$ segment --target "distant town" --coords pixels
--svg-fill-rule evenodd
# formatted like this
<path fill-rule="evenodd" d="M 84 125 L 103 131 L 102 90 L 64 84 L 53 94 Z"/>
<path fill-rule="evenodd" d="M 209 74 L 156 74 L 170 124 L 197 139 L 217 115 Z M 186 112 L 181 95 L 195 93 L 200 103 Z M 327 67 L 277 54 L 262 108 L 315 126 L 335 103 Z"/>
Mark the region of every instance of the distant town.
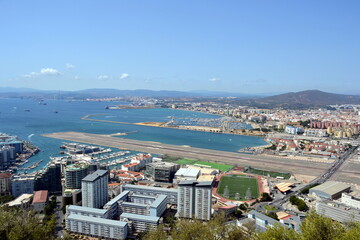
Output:
<path fill-rule="evenodd" d="M 56 233 L 58 237 L 124 239 L 130 238 L 135 239 L 161 225 L 170 230 L 175 219 L 189 219 L 207 221 L 222 213 L 231 223 L 242 229 L 251 224 L 261 232 L 276 224 L 298 231 L 308 212 L 312 210 L 342 224 L 352 221 L 360 221 L 360 153 L 359 147 L 360 120 L 360 104 L 332 104 L 324 107 L 304 109 L 278 108 L 260 108 L 232 103 L 232 99 L 130 97 L 112 98 L 88 98 L 83 101 L 127 102 L 121 105 L 116 104 L 105 106 L 109 113 L 122 109 L 167 108 L 214 114 L 218 118 L 178 118 L 171 116 L 164 122 L 141 122 L 128 124 L 209 132 L 215 134 L 228 134 L 261 136 L 268 145 L 240 149 L 236 152 L 221 151 L 127 139 L 120 138 L 124 133 L 105 135 L 71 132 L 45 134 L 46 137 L 65 140 L 59 147 L 59 156 L 51 157 L 46 167 L 38 171 L 29 171 L 41 162 L 36 162 L 25 168 L 24 164 L 42 149 L 9 133 L 0 133 L 0 185 L 2 204 L 10 207 L 31 210 L 44 219 L 49 215 L 56 215 Z M 100 120 L 88 115 L 81 120 L 117 123 L 116 121 Z"/>

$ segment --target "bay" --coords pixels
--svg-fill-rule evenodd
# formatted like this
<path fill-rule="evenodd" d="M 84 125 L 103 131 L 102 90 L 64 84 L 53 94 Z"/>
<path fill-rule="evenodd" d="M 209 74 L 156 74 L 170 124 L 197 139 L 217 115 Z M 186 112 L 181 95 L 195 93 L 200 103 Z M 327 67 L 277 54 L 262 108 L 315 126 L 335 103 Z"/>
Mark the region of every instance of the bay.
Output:
<path fill-rule="evenodd" d="M 220 116 L 196 112 L 171 109 L 125 109 L 111 110 L 105 109 L 105 106 L 119 104 L 128 104 L 119 102 L 95 102 L 77 101 L 47 100 L 43 101 L 27 99 L 0 99 L 0 132 L 19 136 L 21 139 L 30 141 L 41 149 L 41 152 L 29 159 L 29 163 L 23 167 L 25 167 L 41 159 L 44 161 L 35 170 L 44 167 L 49 160 L 49 156 L 59 156 L 59 146 L 65 141 L 50 138 L 42 137 L 41 134 L 66 131 L 75 131 L 99 134 L 110 134 L 124 132 L 134 132 L 122 137 L 131 139 L 158 142 L 177 145 L 185 145 L 202 148 L 235 152 L 244 147 L 253 147 L 267 144 L 262 138 L 258 137 L 203 132 L 145 126 L 124 124 L 111 123 L 87 121 L 80 118 L 90 114 L 106 114 L 93 116 L 90 118 L 132 123 L 143 122 L 164 122 L 169 120 L 169 117 L 180 118 L 219 118 Z"/>

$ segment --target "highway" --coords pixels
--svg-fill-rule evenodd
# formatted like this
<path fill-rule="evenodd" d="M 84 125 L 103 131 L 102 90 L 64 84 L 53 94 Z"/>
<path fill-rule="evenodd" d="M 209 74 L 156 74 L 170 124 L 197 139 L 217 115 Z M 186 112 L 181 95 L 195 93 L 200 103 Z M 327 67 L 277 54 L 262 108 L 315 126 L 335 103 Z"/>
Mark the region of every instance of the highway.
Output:
<path fill-rule="evenodd" d="M 188 158 L 227 164 L 242 166 L 250 166 L 267 170 L 282 172 L 290 172 L 294 174 L 300 174 L 315 177 L 323 174 L 329 168 L 329 164 L 318 162 L 312 162 L 304 160 L 292 159 L 286 159 L 269 156 L 244 154 L 235 152 L 230 152 L 191 147 L 166 144 L 148 141 L 142 141 L 117 137 L 111 137 L 111 135 L 105 135 L 75 132 L 61 132 L 57 133 L 45 134 L 42 136 L 70 141 L 123 149 L 131 150 L 156 154 L 166 154 L 170 156 Z"/>
<path fill-rule="evenodd" d="M 336 172 L 345 161 L 350 158 L 355 154 L 358 147 L 359 146 L 353 146 L 344 153 L 339 159 L 335 161 L 332 165 L 327 171 L 310 182 L 297 190 L 298 191 L 294 191 L 289 194 L 287 194 L 284 198 L 276 200 L 272 202 L 272 205 L 279 206 L 280 206 L 287 201 L 290 197 L 294 195 L 298 195 L 302 190 L 310 186 L 315 184 L 319 184 L 323 183 L 329 179 L 330 179 L 332 175 Z"/>

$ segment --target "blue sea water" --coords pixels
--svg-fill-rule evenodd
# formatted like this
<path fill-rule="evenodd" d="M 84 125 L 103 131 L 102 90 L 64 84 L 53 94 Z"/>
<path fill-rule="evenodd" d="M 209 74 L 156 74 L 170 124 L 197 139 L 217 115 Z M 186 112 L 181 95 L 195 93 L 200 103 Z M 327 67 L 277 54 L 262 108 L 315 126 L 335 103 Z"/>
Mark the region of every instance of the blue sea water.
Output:
<path fill-rule="evenodd" d="M 139 122 L 162 121 L 167 121 L 169 116 L 177 118 L 219 118 L 220 116 L 196 112 L 171 109 L 128 109 L 108 110 L 104 107 L 108 105 L 121 104 L 112 102 L 94 102 L 74 101 L 70 102 L 61 100 L 46 100 L 46 105 L 39 104 L 39 101 L 26 99 L 0 99 L 0 132 L 16 135 L 22 139 L 30 141 L 41 149 L 41 152 L 29 159 L 29 163 L 23 167 L 25 167 L 41 159 L 44 161 L 36 169 L 46 166 L 50 156 L 59 156 L 59 147 L 65 141 L 50 138 L 42 137 L 41 134 L 66 131 L 75 131 L 99 134 L 109 134 L 123 132 L 135 132 L 122 137 L 132 139 L 165 143 L 179 145 L 186 145 L 203 148 L 237 152 L 240 148 L 257 146 L 267 144 L 262 138 L 257 137 L 212 133 L 144 126 L 124 124 L 86 121 L 81 118 L 89 114 L 107 114 L 93 116 L 90 118 L 132 123 Z"/>

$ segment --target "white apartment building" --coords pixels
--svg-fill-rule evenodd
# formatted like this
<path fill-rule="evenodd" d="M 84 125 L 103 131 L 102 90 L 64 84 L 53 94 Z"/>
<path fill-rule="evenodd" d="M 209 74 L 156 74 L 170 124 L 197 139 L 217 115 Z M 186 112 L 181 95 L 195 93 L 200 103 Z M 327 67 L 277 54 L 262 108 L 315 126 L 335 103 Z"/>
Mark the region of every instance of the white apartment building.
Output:
<path fill-rule="evenodd" d="M 356 209 L 360 209 L 360 201 L 359 199 L 355 199 L 355 198 L 345 193 L 342 193 L 341 202 L 346 205 L 348 206 Z"/>
<path fill-rule="evenodd" d="M 109 218 L 109 210 L 105 209 L 101 209 L 86 207 L 73 205 L 69 205 L 67 206 L 66 207 L 66 216 L 68 216 L 72 214 L 75 215 L 79 215 L 92 217 L 103 218 Z"/>
<path fill-rule="evenodd" d="M 108 210 L 110 220 L 111 219 L 113 219 L 120 215 L 122 213 L 120 208 L 119 205 L 123 202 L 127 200 L 128 198 L 129 191 L 123 191 L 123 192 L 105 204 L 103 208 L 107 210 Z"/>
<path fill-rule="evenodd" d="M 34 186 L 35 176 L 31 175 L 32 176 L 26 175 L 22 176 L 13 176 L 11 180 L 12 194 L 13 196 L 17 197 L 23 194 L 32 194 L 34 190 Z"/>
<path fill-rule="evenodd" d="M 191 181 L 183 181 L 179 183 L 178 189 L 179 193 L 178 200 L 178 216 L 184 218 L 195 218 L 205 220 L 210 220 L 211 216 L 212 196 L 212 182 L 210 181 L 203 182 Z"/>
<path fill-rule="evenodd" d="M 320 202 L 316 202 L 316 207 L 315 209 L 317 213 L 325 216 L 342 223 L 354 221 L 360 221 L 360 215 L 359 211 L 345 210 L 344 207 L 342 208 L 339 207 L 339 204 L 333 203 L 328 203 L 328 204 Z"/>
<path fill-rule="evenodd" d="M 82 206 L 86 207 L 95 208 L 99 208 L 103 206 L 108 200 L 108 172 L 105 170 L 98 170 L 93 173 L 88 175 L 83 179 L 82 180 Z"/>
<path fill-rule="evenodd" d="M 87 216 L 76 214 L 70 214 L 66 219 L 66 229 L 71 232 L 97 238 L 97 237 L 101 238 L 112 239 L 126 239 L 128 232 L 128 223 L 123 221 L 118 221 L 101 218 Z"/>
<path fill-rule="evenodd" d="M 151 216 L 147 216 L 135 214 L 127 213 L 122 213 L 120 216 L 120 221 L 126 222 L 128 223 L 129 231 L 141 232 L 148 231 L 152 229 L 156 228 L 159 223 L 160 218 L 159 217 Z"/>
<path fill-rule="evenodd" d="M 212 204 L 212 182 L 200 182 L 196 185 L 195 190 L 195 218 L 205 220 L 210 220 L 211 216 Z"/>
<path fill-rule="evenodd" d="M 195 190 L 194 186 L 196 182 L 194 181 L 183 181 L 179 183 L 178 188 L 179 196 L 178 194 L 177 212 L 179 217 L 184 218 L 193 218 L 194 214 L 195 196 Z"/>

